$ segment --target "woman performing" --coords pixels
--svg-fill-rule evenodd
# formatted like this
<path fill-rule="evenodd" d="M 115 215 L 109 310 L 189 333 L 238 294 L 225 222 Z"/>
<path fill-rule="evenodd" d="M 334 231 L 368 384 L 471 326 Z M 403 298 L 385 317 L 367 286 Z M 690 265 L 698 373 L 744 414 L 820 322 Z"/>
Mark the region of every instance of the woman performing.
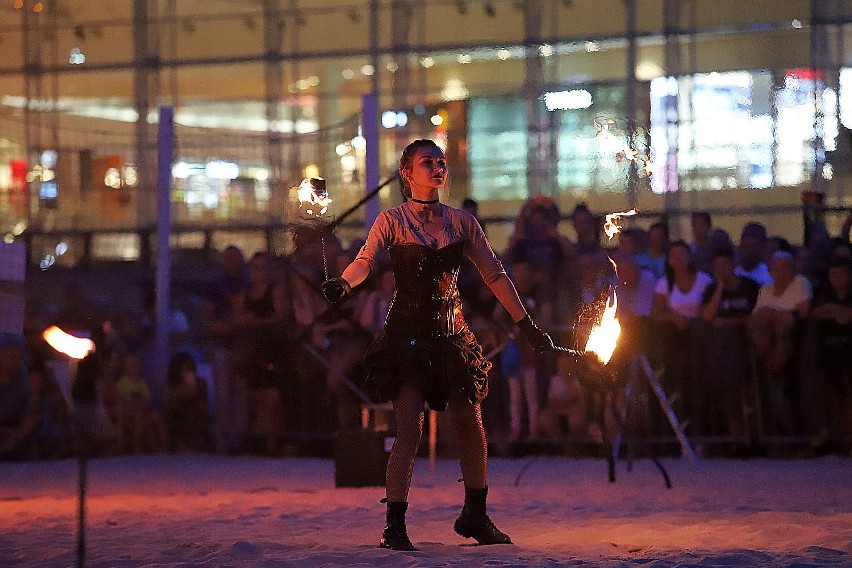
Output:
<path fill-rule="evenodd" d="M 491 365 L 464 320 L 456 282 L 463 255 L 473 260 L 480 274 L 526 338 L 538 350 L 554 349 L 552 338 L 533 323 L 474 216 L 439 202 L 438 190 L 446 184 L 448 174 L 445 154 L 432 140 L 418 139 L 407 146 L 400 157 L 399 174 L 406 203 L 380 213 L 356 259 L 338 277 L 324 281 L 323 291 L 330 303 L 340 301 L 369 276 L 379 252 L 389 250 L 397 288 L 382 332 L 365 354 L 368 390 L 379 402 L 392 400 L 397 424 L 396 438 L 387 464 L 386 481 L 387 523 L 378 546 L 396 550 L 416 550 L 407 534 L 405 519 L 410 482 L 424 424 L 424 401 L 432 410 L 450 410 L 452 422 L 458 433 L 465 494 L 464 506 L 453 528 L 461 536 L 475 539 L 480 544 L 512 544 L 509 536 L 499 530 L 486 514 L 487 479 L 487 447 L 480 406 L 488 390 L 487 375 Z"/>

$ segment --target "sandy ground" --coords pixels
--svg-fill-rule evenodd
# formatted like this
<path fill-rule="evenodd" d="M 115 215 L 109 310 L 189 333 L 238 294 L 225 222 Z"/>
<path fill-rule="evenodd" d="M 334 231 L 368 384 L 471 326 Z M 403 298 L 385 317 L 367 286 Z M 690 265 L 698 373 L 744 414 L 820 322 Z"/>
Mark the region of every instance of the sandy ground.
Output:
<path fill-rule="evenodd" d="M 631 473 L 621 461 L 616 484 L 607 482 L 605 461 L 546 457 L 491 460 L 489 512 L 499 527 L 512 536 L 515 545 L 479 547 L 453 533 L 452 524 L 459 511 L 463 493 L 457 462 L 441 459 L 432 473 L 426 460 L 419 461 L 415 470 L 408 521 L 409 533 L 420 552 L 395 552 L 376 548 L 384 521 L 383 488 L 335 488 L 335 463 L 330 459 L 152 455 L 90 461 L 87 506 L 87 567 L 187 566 L 432 566 L 721 566 L 852 566 L 852 459 L 834 457 L 806 460 L 704 460 L 699 471 L 689 460 L 664 459 L 674 485 L 669 491 L 651 461 L 639 460 Z M 61 567 L 74 566 L 77 523 L 76 461 L 0 463 L 0 567 Z"/>

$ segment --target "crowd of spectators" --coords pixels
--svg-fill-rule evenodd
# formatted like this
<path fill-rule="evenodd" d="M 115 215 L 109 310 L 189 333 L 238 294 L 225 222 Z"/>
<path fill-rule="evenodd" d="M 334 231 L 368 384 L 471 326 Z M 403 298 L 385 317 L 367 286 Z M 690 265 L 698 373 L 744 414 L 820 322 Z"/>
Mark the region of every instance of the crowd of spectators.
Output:
<path fill-rule="evenodd" d="M 800 436 L 815 446 L 848 453 L 852 436 L 852 250 L 849 240 L 850 213 L 839 236 L 831 236 L 820 223 L 809 225 L 805 242 L 798 246 L 768 234 L 762 223 L 748 222 L 734 240 L 703 211 L 691 214 L 691 240 L 671 240 L 668 222 L 659 219 L 644 230 L 635 219 L 611 242 L 601 237 L 602 219 L 580 203 L 571 214 L 572 238 L 560 231 L 561 212 L 550 198 L 536 197 L 525 203 L 501 257 L 530 313 L 561 343 L 581 350 L 606 301 L 615 293 L 622 334 L 606 380 L 567 358 L 538 355 L 515 337 L 515 329 L 469 262 L 462 266 L 458 281 L 467 320 L 495 364 L 483 413 L 490 440 L 512 442 L 598 441 L 615 427 L 625 408 L 624 387 L 636 377 L 637 357 L 649 360 L 691 436 L 752 440 L 757 436 Z M 379 269 L 355 295 L 338 305 L 328 305 L 319 291 L 323 278 L 351 261 L 362 243 L 319 242 L 313 229 L 303 227 L 294 235 L 295 249 L 286 256 L 259 252 L 248 258 L 234 245 L 221 252 L 217 276 L 186 292 L 187 301 L 174 301 L 169 324 L 171 353 L 166 377 L 152 374 L 154 296 L 147 294 L 138 314 L 93 309 L 82 286 L 67 286 L 59 311 L 49 319 L 67 331 L 85 333 L 97 340 L 98 352 L 75 364 L 52 351 L 40 337 L 45 315 L 34 314 L 24 336 L 0 335 L 0 459 L 58 458 L 85 444 L 88 451 L 102 455 L 159 451 L 288 454 L 362 424 L 361 354 L 380 331 L 394 292 L 392 271 Z M 646 432 L 663 437 L 672 433 L 652 395 L 645 394 Z M 476 215 L 476 202 L 466 199 L 465 207 Z"/>

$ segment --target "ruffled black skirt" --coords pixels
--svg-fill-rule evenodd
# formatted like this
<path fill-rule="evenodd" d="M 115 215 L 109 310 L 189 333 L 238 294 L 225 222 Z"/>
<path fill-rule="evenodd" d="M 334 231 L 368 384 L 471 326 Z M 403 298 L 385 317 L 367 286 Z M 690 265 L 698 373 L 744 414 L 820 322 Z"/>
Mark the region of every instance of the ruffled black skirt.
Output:
<path fill-rule="evenodd" d="M 448 337 L 413 339 L 387 328 L 377 337 L 368 349 L 364 359 L 366 374 L 364 386 L 370 396 L 378 402 L 387 402 L 394 398 L 404 383 L 411 382 L 423 395 L 431 410 L 444 411 L 450 398 L 460 393 L 473 403 L 479 402 L 486 397 L 488 389 L 488 374 L 491 367 L 473 333 L 466 326 L 462 332 Z"/>

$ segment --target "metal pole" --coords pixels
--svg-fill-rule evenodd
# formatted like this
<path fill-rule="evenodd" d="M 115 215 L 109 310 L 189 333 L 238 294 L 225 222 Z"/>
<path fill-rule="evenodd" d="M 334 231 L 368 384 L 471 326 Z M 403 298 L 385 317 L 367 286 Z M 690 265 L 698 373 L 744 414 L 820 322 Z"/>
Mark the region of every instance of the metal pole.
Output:
<path fill-rule="evenodd" d="M 171 184 L 171 172 L 174 140 L 173 129 L 173 117 L 174 109 L 170 107 L 160 107 L 158 129 L 157 205 L 156 302 L 156 331 L 154 352 L 157 388 L 164 383 L 169 354 L 169 310 L 170 288 L 170 260 L 171 206 L 170 196 Z"/>
<path fill-rule="evenodd" d="M 377 97 L 375 93 L 362 96 L 362 134 L 366 141 L 365 178 L 365 191 L 378 185 L 379 181 L 379 145 Z M 379 213 L 379 203 L 377 199 L 372 199 L 366 202 L 364 212 L 364 220 L 365 228 L 368 232 Z"/>

